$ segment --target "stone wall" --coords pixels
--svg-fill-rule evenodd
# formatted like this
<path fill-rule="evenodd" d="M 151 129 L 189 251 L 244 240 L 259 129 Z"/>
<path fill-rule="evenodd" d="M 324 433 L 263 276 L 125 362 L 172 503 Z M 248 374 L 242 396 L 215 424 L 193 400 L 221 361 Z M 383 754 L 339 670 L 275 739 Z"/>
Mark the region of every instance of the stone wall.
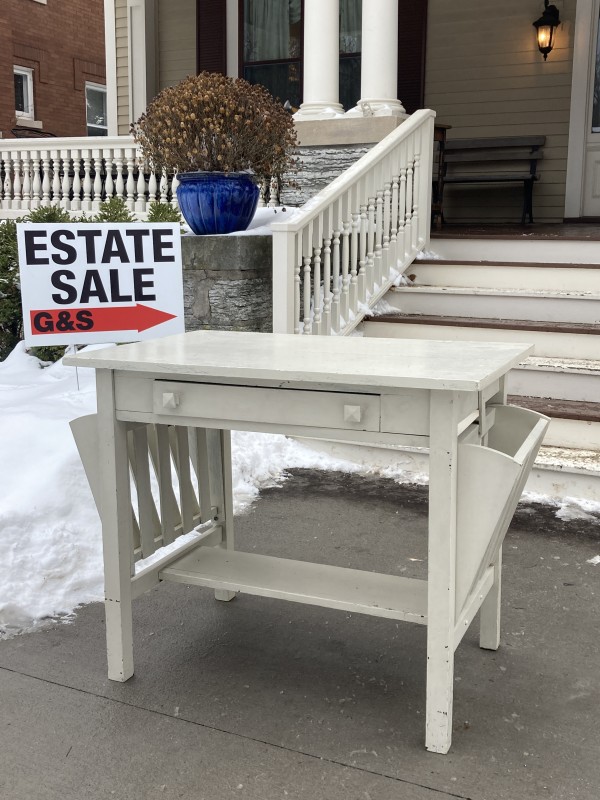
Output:
<path fill-rule="evenodd" d="M 293 179 L 295 186 L 285 185 L 280 193 L 280 201 L 282 205 L 300 206 L 324 188 L 362 156 L 371 149 L 372 144 L 355 144 L 343 146 L 337 145 L 320 147 L 316 146 L 304 147 L 299 148 L 299 172 Z"/>
<path fill-rule="evenodd" d="M 187 235 L 182 237 L 184 304 L 186 330 L 208 329 L 270 332 L 272 328 L 272 237 L 261 235 L 198 236 Z"/>

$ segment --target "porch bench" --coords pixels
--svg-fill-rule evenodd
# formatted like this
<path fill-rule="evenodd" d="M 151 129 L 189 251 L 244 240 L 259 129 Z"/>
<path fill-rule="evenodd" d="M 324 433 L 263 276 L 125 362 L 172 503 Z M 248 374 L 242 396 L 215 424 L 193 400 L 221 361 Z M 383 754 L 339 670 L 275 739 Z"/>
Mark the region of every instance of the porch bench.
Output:
<path fill-rule="evenodd" d="M 546 136 L 519 136 L 488 138 L 456 139 L 447 141 L 445 146 L 443 184 L 472 184 L 523 183 L 523 203 L 521 223 L 525 223 L 526 217 L 533 223 L 533 211 L 532 207 L 533 185 L 540 177 L 537 173 L 537 162 L 543 158 L 542 150 Z"/>

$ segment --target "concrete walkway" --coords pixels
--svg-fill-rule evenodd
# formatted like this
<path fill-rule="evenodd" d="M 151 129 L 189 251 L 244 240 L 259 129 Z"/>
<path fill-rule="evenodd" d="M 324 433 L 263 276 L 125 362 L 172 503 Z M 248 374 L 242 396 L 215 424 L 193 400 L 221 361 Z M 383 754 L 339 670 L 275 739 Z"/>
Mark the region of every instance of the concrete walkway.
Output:
<path fill-rule="evenodd" d="M 561 521 L 546 507 L 521 505 L 505 543 L 502 645 L 496 653 L 480 650 L 474 624 L 456 652 L 453 747 L 445 757 L 424 750 L 425 629 L 417 626 L 246 595 L 228 604 L 214 602 L 211 591 L 165 583 L 138 600 L 135 607 L 136 676 L 122 686 L 106 679 L 102 605 L 83 607 L 74 623 L 0 642 L 0 799 L 5 800 L 170 800 L 174 798 L 266 800 L 304 798 L 330 800 L 442 800 L 446 798 L 598 800 L 600 793 L 600 567 L 585 562 L 600 552 L 600 520 Z M 265 491 L 249 515 L 237 519 L 239 549 L 418 576 L 424 575 L 426 550 L 426 489 L 356 476 L 299 471 L 281 488 Z"/>

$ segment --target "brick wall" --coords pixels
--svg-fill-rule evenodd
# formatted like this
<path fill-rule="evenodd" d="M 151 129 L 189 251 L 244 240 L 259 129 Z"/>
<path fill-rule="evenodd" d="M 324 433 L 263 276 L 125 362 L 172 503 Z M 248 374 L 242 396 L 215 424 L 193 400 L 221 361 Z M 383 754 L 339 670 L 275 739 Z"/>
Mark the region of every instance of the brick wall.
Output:
<path fill-rule="evenodd" d="M 86 134 L 85 82 L 105 84 L 103 0 L 48 0 L 44 3 L 33 0 L 0 0 L 0 131 L 3 138 L 12 138 L 11 130 L 17 123 L 15 116 L 13 66 L 19 66 L 33 69 L 35 119 L 41 122 L 44 130 L 59 136 L 81 136 Z M 29 125 L 23 119 L 20 124 Z"/>

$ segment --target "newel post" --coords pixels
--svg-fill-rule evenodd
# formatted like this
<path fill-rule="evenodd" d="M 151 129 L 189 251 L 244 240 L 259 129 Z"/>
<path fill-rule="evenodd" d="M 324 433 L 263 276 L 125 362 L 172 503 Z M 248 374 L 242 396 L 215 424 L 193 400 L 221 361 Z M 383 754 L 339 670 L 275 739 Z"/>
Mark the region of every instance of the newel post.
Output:
<path fill-rule="evenodd" d="M 285 230 L 276 230 L 274 225 L 272 234 L 273 242 L 273 275 L 272 280 L 273 296 L 272 300 L 273 308 L 273 333 L 295 333 L 295 322 L 298 318 L 295 308 L 295 292 L 296 272 L 295 265 L 296 237 L 293 233 Z"/>

